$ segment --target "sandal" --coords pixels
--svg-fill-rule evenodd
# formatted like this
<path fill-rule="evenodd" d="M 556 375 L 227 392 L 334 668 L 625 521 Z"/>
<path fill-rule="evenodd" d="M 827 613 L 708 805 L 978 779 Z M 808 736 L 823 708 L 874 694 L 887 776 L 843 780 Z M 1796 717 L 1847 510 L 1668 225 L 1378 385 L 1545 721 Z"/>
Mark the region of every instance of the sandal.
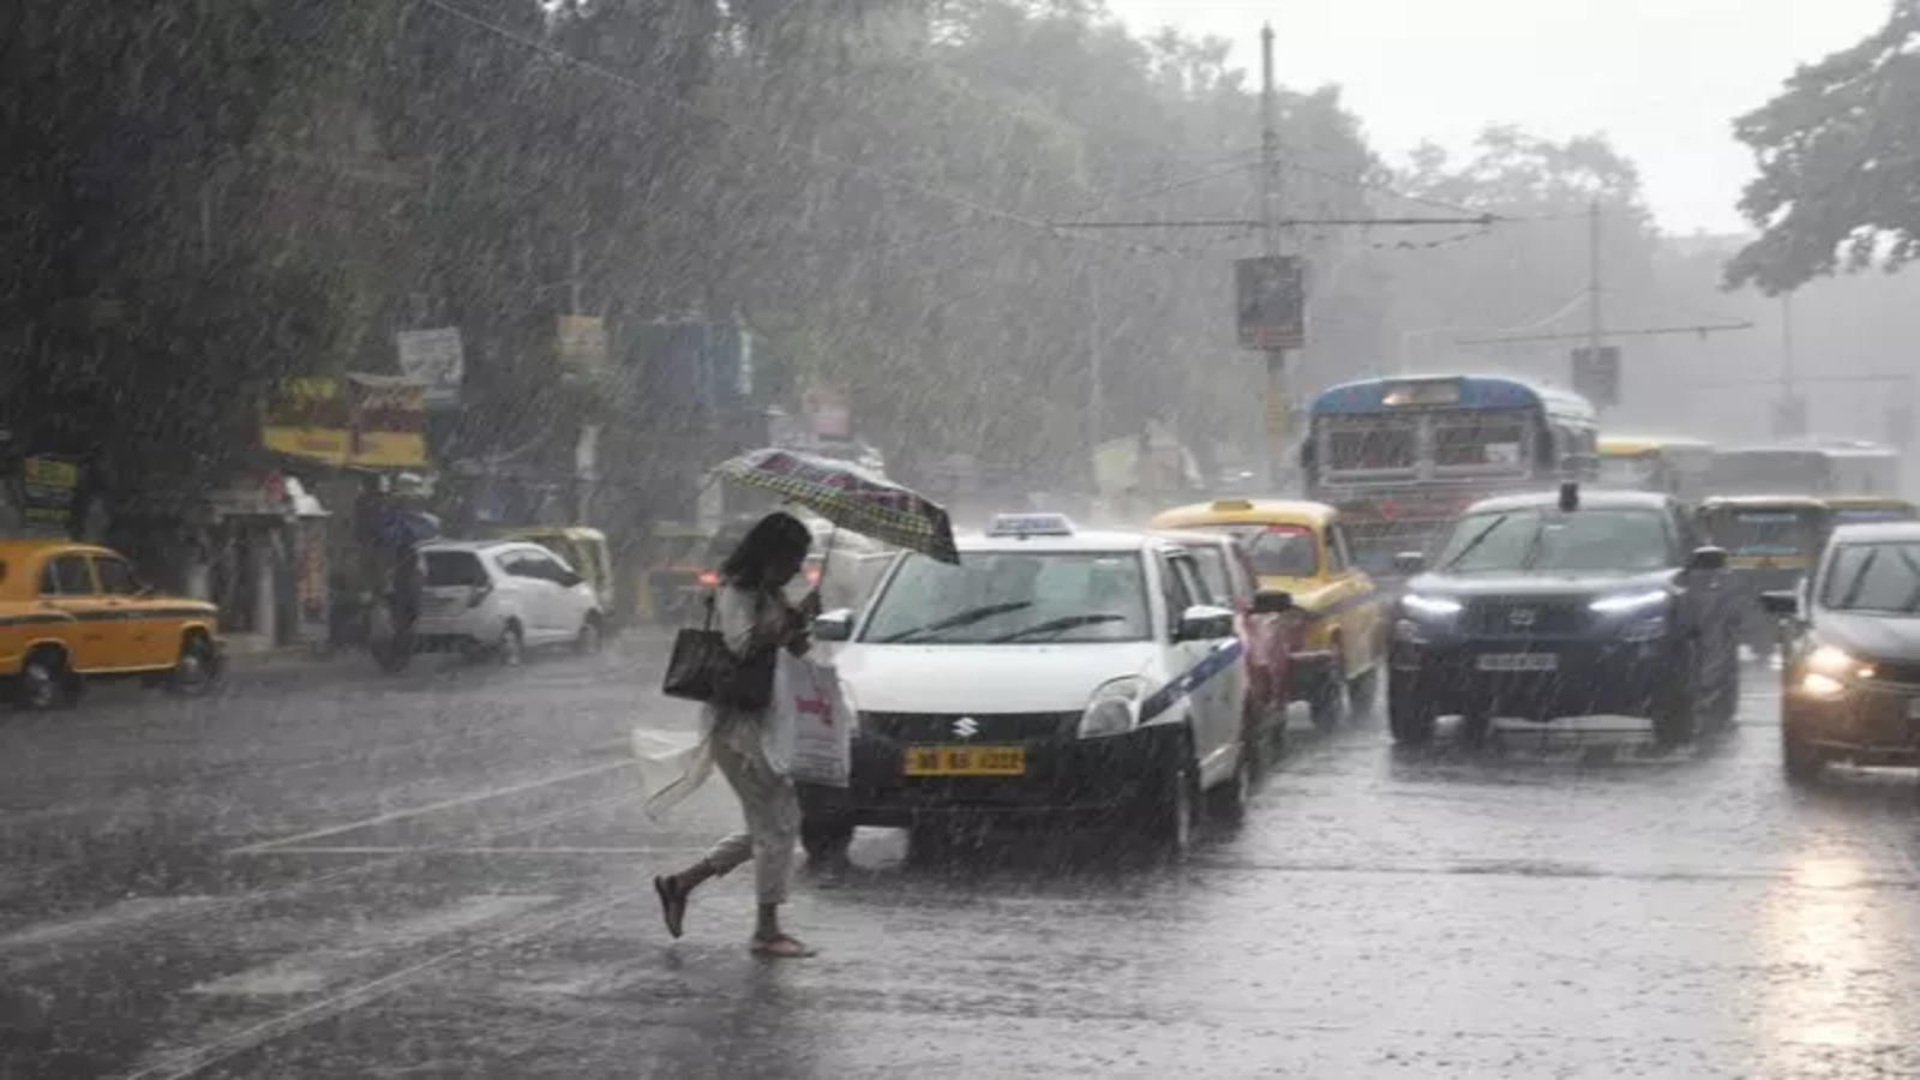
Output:
<path fill-rule="evenodd" d="M 653 884 L 661 903 L 663 918 L 671 937 L 677 939 L 682 936 L 684 919 L 687 905 L 687 894 L 679 888 L 677 880 L 672 876 L 655 876 Z"/>
<path fill-rule="evenodd" d="M 785 933 L 769 938 L 754 940 L 749 950 L 755 955 L 771 958 L 805 958 L 815 956 L 817 951 Z"/>

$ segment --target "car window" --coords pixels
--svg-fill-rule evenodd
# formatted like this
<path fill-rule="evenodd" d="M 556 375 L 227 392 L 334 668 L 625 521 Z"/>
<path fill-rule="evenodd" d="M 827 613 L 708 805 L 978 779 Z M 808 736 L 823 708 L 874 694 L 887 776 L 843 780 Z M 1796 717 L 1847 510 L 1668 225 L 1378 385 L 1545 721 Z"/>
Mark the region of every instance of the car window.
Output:
<path fill-rule="evenodd" d="M 1176 626 L 1183 613 L 1189 608 L 1202 601 L 1204 587 L 1195 582 L 1190 562 L 1169 557 L 1163 559 L 1161 565 L 1161 586 L 1169 627 Z"/>
<path fill-rule="evenodd" d="M 1210 601 L 1221 606 L 1231 606 L 1235 592 L 1224 550 L 1215 546 L 1195 546 L 1190 552 L 1202 585 Z"/>
<path fill-rule="evenodd" d="M 527 553 L 522 571 L 527 576 L 559 584 L 572 573 L 563 561 L 553 556 L 537 553 Z"/>
<path fill-rule="evenodd" d="M 1836 550 L 1831 559 L 1821 593 L 1821 605 L 1831 610 L 1840 610 L 1910 615 L 1920 613 L 1920 543 L 1847 544 Z"/>
<path fill-rule="evenodd" d="M 425 584 L 429 587 L 487 586 L 489 580 L 486 570 L 477 556 L 471 551 L 430 551 L 425 554 L 426 573 Z"/>
<path fill-rule="evenodd" d="M 1338 525 L 1329 528 L 1326 534 L 1326 542 L 1328 571 L 1331 575 L 1345 572 L 1351 564 L 1351 558 L 1345 542 L 1344 532 Z"/>
<path fill-rule="evenodd" d="M 1144 640 L 1150 636 L 1141 556 L 1132 552 L 967 552 L 957 567 L 915 553 L 904 557 L 877 597 L 860 639 L 868 642 L 929 644 L 1072 643 Z"/>
<path fill-rule="evenodd" d="M 1201 526 L 1204 531 L 1222 533 L 1238 539 L 1245 548 L 1255 574 L 1261 576 L 1305 578 L 1315 576 L 1318 571 L 1318 559 L 1312 531 L 1304 526 L 1288 524 L 1253 524 L 1235 523 Z"/>
<path fill-rule="evenodd" d="M 98 580 L 100 592 L 108 595 L 131 596 L 140 592 L 140 586 L 130 564 L 123 559 L 112 557 L 95 557 L 94 562 L 94 571 Z"/>
<path fill-rule="evenodd" d="M 48 570 L 55 582 L 54 594 L 66 596 L 82 596 L 94 594 L 95 590 L 87 558 L 83 555 L 62 555 L 51 562 Z M 45 577 L 43 577 L 42 592 L 47 593 Z"/>

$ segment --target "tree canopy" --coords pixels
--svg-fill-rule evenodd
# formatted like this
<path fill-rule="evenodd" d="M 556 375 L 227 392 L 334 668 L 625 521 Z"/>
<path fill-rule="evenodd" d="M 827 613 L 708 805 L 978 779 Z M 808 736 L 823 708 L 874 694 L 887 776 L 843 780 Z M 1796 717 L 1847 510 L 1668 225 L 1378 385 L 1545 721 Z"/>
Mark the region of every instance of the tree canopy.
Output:
<path fill-rule="evenodd" d="M 1753 284 L 1770 293 L 1790 290 L 1817 276 L 1880 265 L 1892 270 L 1920 256 L 1920 67 L 1920 0 L 1897 0 L 1885 25 L 1862 41 L 1795 72 L 1775 99 L 1734 121 L 1735 135 L 1754 151 L 1760 175 L 1747 186 L 1739 208 L 1763 233 L 1729 262 L 1726 276 L 1730 285 Z"/>

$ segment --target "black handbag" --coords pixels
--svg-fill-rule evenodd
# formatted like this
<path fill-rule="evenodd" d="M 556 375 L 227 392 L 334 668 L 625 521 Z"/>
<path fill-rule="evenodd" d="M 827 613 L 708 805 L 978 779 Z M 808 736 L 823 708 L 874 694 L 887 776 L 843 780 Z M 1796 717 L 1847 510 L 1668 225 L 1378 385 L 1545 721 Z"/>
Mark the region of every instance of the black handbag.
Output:
<path fill-rule="evenodd" d="M 751 710 L 763 709 L 770 705 L 777 648 L 759 648 L 740 658 L 727 647 L 723 634 L 714 628 L 714 597 L 708 594 L 704 624 L 700 629 L 683 628 L 677 632 L 662 687 L 665 695 L 727 707 Z"/>

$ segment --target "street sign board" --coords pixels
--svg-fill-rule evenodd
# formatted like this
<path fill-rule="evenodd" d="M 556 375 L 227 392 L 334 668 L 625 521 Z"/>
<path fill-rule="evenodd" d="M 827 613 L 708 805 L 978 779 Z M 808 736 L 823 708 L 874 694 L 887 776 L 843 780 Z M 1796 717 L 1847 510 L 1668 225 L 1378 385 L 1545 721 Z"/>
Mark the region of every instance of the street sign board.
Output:
<path fill-rule="evenodd" d="M 449 405 L 457 403 L 464 371 L 463 347 L 459 330 L 455 326 L 433 329 L 401 331 L 396 334 L 400 369 L 404 376 L 425 386 L 427 403 L 434 405 Z"/>
<path fill-rule="evenodd" d="M 1602 345 L 1597 351 L 1584 347 L 1574 349 L 1572 353 L 1572 383 L 1575 390 L 1597 408 L 1607 408 L 1619 404 L 1621 380 L 1619 347 Z"/>
<path fill-rule="evenodd" d="M 1293 255 L 1239 259 L 1236 263 L 1236 299 L 1238 338 L 1242 348 L 1265 351 L 1302 348 L 1305 344 L 1305 262 Z"/>

